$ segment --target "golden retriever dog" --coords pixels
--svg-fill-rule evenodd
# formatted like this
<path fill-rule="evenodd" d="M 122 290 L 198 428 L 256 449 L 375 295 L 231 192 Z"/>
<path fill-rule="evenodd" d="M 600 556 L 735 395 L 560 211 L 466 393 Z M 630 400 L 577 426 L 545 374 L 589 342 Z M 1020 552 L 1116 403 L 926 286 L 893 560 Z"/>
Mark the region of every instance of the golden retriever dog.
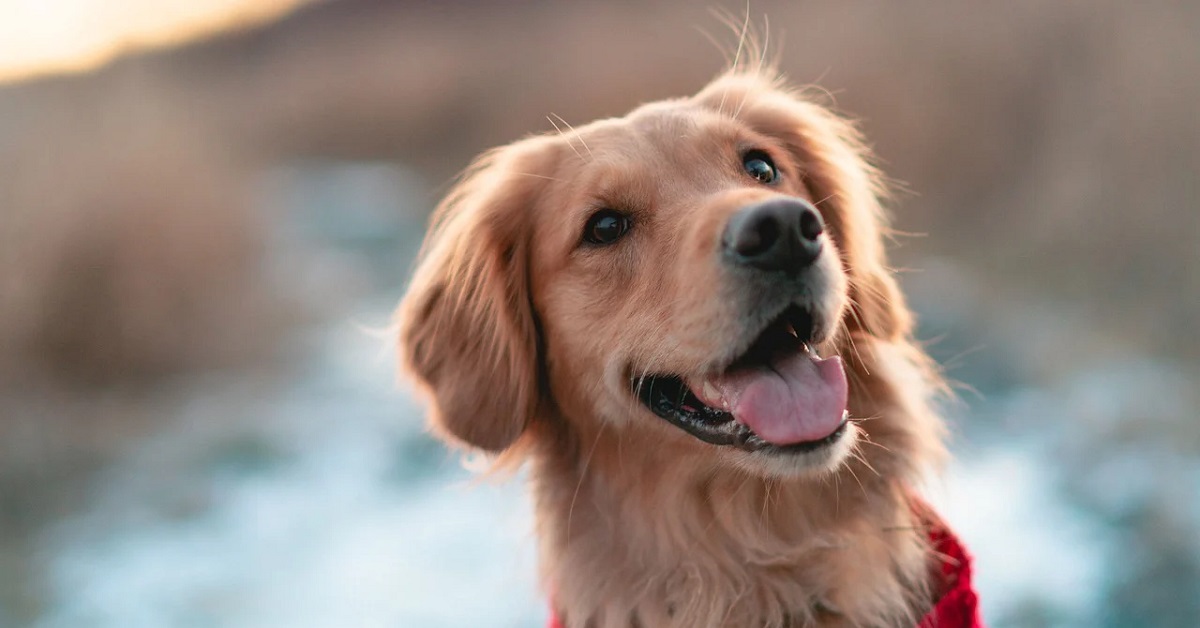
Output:
<path fill-rule="evenodd" d="M 500 465 L 527 464 L 534 495 L 542 577 L 558 622 L 570 628 L 652 627 L 912 626 L 939 596 L 933 552 L 913 489 L 943 455 L 942 422 L 929 405 L 943 382 L 913 337 L 913 320 L 886 260 L 882 181 L 854 125 L 782 84 L 775 73 L 734 68 L 691 97 L 647 104 L 622 117 L 521 140 L 483 155 L 437 208 L 414 278 L 397 314 L 402 367 L 428 395 L 433 429 L 451 444 L 494 454 Z"/>

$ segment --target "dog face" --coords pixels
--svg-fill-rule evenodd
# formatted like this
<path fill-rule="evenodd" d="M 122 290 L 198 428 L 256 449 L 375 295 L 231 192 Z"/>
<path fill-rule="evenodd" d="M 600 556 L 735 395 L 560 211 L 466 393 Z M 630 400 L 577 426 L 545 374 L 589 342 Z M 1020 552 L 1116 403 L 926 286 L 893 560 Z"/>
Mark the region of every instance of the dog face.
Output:
<path fill-rule="evenodd" d="M 825 110 L 754 76 L 730 73 L 691 98 L 645 105 L 623 118 L 600 121 L 567 133 L 528 139 L 487 154 L 439 207 L 412 285 L 399 311 L 402 360 L 433 397 L 433 423 L 447 438 L 489 451 L 502 452 L 525 434 L 556 430 L 585 434 L 611 428 L 656 441 L 675 455 L 694 456 L 704 466 L 734 466 L 762 474 L 787 475 L 833 467 L 845 457 L 858 433 L 847 413 L 850 381 L 843 358 L 857 337 L 892 338 L 907 333 L 908 320 L 882 256 L 877 182 L 853 128 Z"/>

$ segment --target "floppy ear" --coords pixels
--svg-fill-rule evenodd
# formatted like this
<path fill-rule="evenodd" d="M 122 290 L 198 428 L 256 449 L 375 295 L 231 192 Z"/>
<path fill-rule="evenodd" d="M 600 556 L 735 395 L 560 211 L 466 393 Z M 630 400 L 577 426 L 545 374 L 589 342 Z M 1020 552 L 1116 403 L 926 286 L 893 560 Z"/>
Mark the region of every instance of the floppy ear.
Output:
<path fill-rule="evenodd" d="M 430 422 L 436 432 L 446 440 L 495 453 L 503 451 L 520 436 L 536 410 L 539 400 L 538 337 L 529 295 L 529 211 L 543 180 L 519 175 L 521 163 L 537 151 L 516 145 L 491 152 L 480 158 L 436 210 L 411 284 L 397 311 L 400 364 L 425 389 L 431 400 Z"/>
<path fill-rule="evenodd" d="M 886 191 L 881 173 L 870 164 L 870 152 L 861 135 L 852 123 L 827 109 L 783 88 L 772 72 L 747 73 L 734 71 L 721 76 L 695 96 L 702 105 L 747 123 L 758 131 L 785 143 L 804 172 L 800 173 L 833 234 L 849 277 L 853 312 L 846 324 L 882 339 L 893 340 L 908 336 L 912 329 L 911 316 L 887 262 L 882 237 L 886 229 L 886 214 L 880 202 Z"/>

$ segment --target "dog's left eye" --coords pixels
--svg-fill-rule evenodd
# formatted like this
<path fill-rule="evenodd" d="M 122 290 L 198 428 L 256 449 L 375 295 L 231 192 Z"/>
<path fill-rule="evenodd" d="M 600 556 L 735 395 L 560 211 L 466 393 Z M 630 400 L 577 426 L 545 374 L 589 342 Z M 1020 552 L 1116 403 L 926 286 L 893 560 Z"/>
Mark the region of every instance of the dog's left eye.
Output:
<path fill-rule="evenodd" d="M 602 209 L 592 215 L 585 226 L 583 237 L 589 243 L 599 245 L 606 245 L 611 244 L 623 237 L 630 227 L 631 222 L 628 217 L 614 210 L 608 209 Z"/>
<path fill-rule="evenodd" d="M 778 178 L 778 171 L 773 161 L 768 154 L 760 150 L 753 150 L 746 153 L 743 157 L 743 166 L 746 172 L 752 177 L 761 183 L 768 184 L 774 183 Z"/>

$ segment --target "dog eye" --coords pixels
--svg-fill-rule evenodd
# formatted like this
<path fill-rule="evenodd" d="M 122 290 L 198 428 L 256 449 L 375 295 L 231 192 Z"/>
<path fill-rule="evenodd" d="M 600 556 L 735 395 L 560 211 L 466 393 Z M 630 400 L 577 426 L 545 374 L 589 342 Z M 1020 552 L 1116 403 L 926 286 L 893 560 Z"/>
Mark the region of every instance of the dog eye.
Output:
<path fill-rule="evenodd" d="M 774 183 L 778 178 L 778 172 L 771 158 L 765 152 L 758 150 L 753 150 L 746 153 L 743 158 L 743 166 L 746 172 L 752 177 L 761 183 L 768 184 Z"/>
<path fill-rule="evenodd" d="M 630 229 L 631 222 L 628 217 L 614 210 L 608 209 L 602 209 L 593 214 L 588 220 L 584 230 L 584 240 L 590 243 L 598 245 L 607 245 L 616 242 Z"/>

